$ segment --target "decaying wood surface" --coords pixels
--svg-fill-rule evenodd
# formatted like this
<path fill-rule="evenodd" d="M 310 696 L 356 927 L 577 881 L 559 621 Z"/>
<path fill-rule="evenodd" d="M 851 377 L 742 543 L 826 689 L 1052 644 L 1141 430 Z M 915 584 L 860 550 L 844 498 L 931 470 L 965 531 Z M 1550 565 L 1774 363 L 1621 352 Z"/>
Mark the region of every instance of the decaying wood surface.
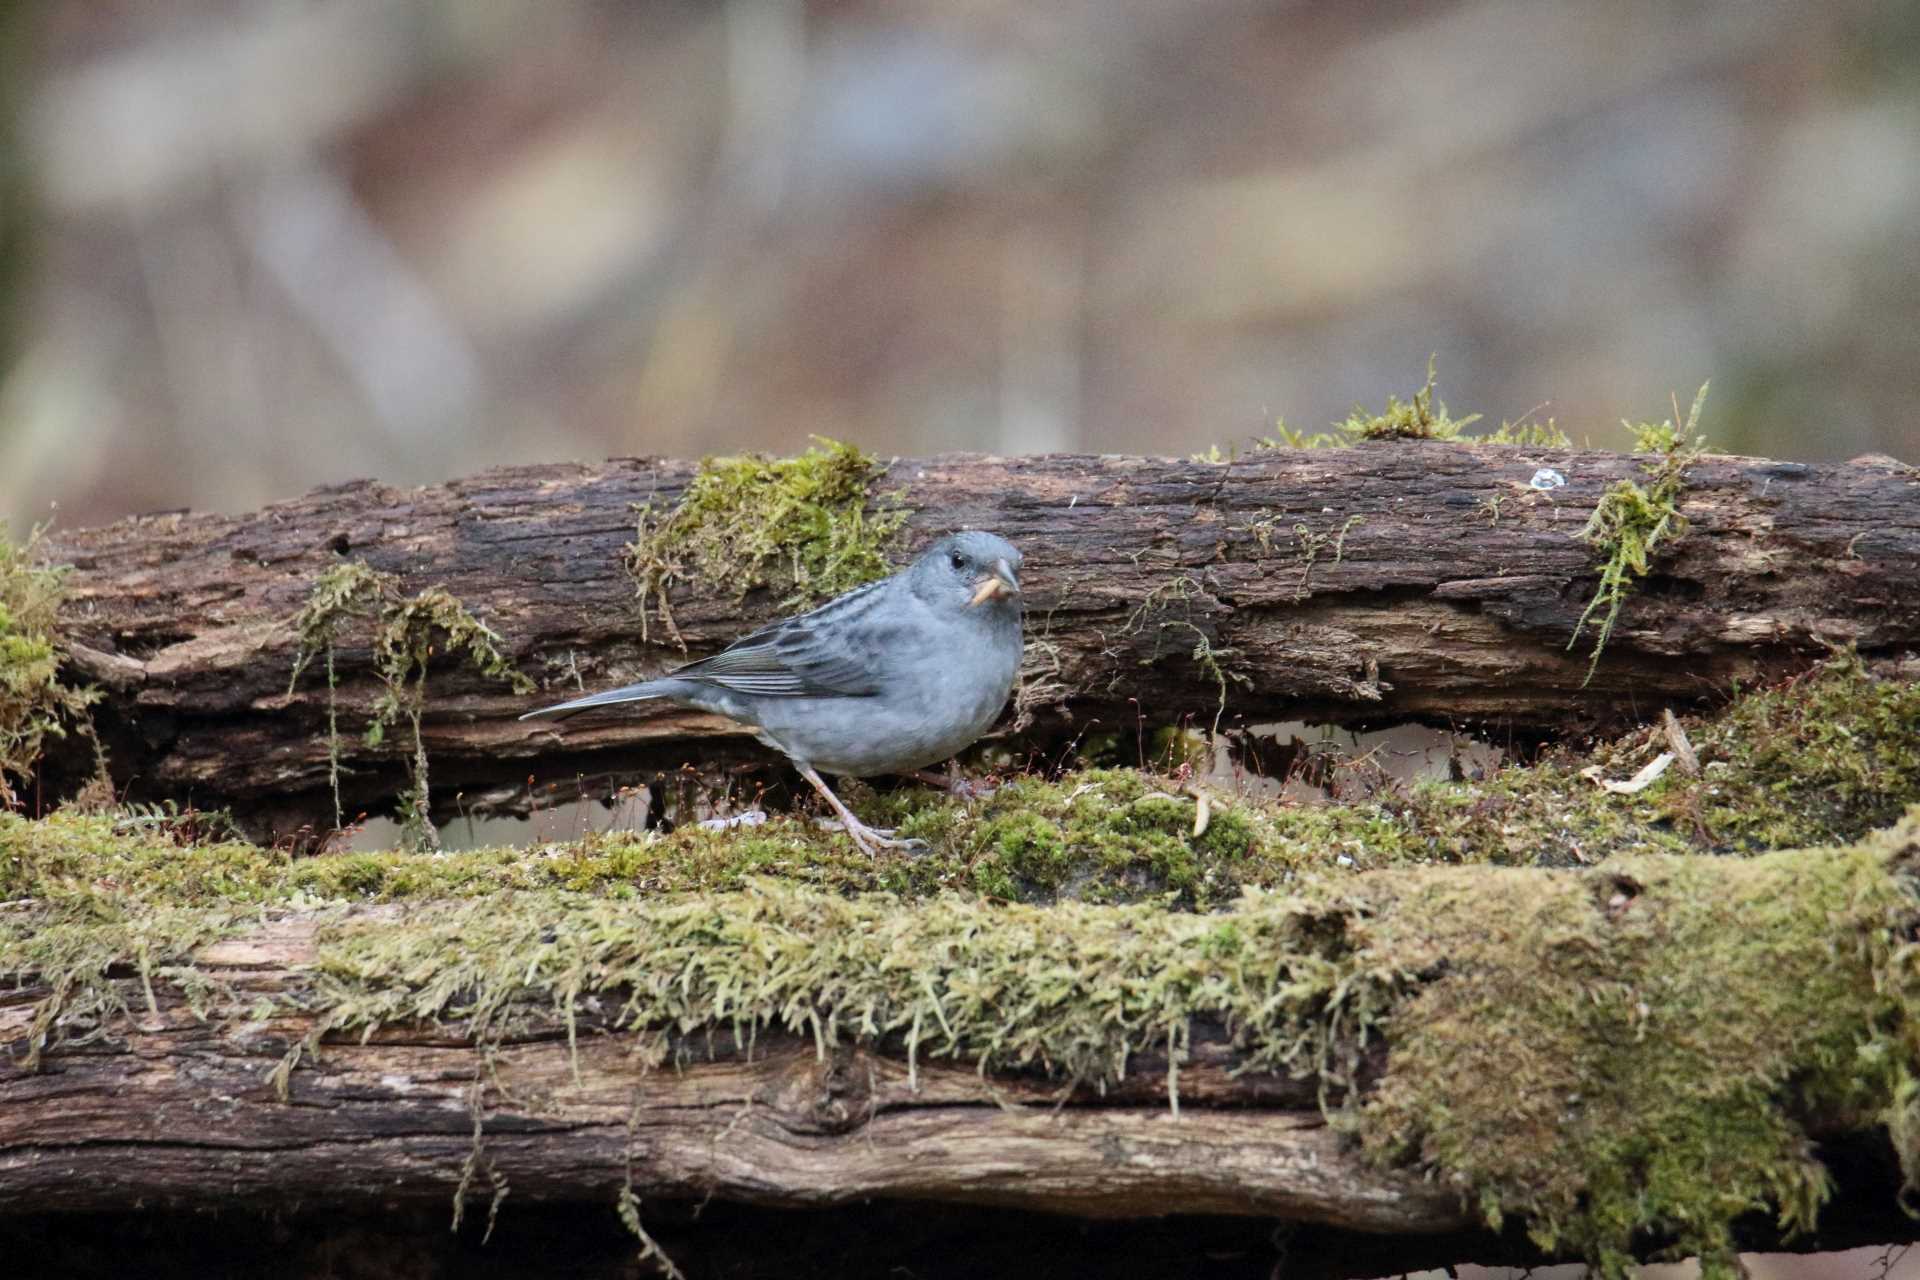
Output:
<path fill-rule="evenodd" d="M 751 1051 L 690 1041 L 683 1061 L 653 1067 L 636 1036 L 581 1033 L 576 1058 L 558 1025 L 547 1038 L 510 1041 L 486 1058 L 456 1030 L 406 1026 L 326 1041 L 316 1063 L 294 1071 L 283 1102 L 268 1076 L 310 1027 L 294 1017 L 262 1022 L 198 1017 L 162 982 L 154 1013 L 133 974 L 124 992 L 137 1016 L 89 1044 L 58 1049 L 33 1073 L 15 1056 L 0 1056 L 0 1216 L 58 1206 L 66 1213 L 137 1205 L 209 1208 L 310 1201 L 347 1211 L 357 1204 L 449 1199 L 477 1150 L 471 1194 L 482 1211 L 499 1176 L 518 1200 L 607 1200 L 630 1178 L 638 1194 L 810 1207 L 879 1197 L 1009 1206 L 1106 1218 L 1191 1213 L 1267 1216 L 1373 1232 L 1450 1231 L 1464 1226 L 1457 1197 L 1425 1182 L 1370 1170 L 1323 1124 L 1309 1083 L 1229 1076 L 1225 1047 L 1202 1042 L 1180 1072 L 1178 1115 L 1167 1104 L 1165 1068 L 1149 1061 L 1103 1098 L 1084 1090 L 1063 1103 L 1056 1084 L 1030 1078 L 982 1078 L 965 1064 L 907 1060 L 847 1047 L 820 1054 L 812 1042 L 767 1035 Z M 310 922 L 293 915 L 204 951 L 197 964 L 243 1007 L 263 994 L 283 995 L 312 959 Z M 0 994 L 0 1045 L 20 1045 L 44 989 Z M 483 1120 L 476 1148 L 475 1097 Z"/>
<path fill-rule="evenodd" d="M 1397 442 L 1346 449 L 1263 452 L 1225 465 L 1107 456 L 955 457 L 895 461 L 879 488 L 914 511 L 901 551 L 954 526 L 992 527 L 1023 547 L 1039 727 L 1133 729 L 1183 718 L 1229 726 L 1297 717 L 1360 724 L 1415 718 L 1553 732 L 1712 696 L 1734 678 L 1791 668 L 1840 643 L 1887 656 L 1920 642 L 1920 471 L 1883 457 L 1819 466 L 1745 458 L 1707 458 L 1691 468 L 1681 507 L 1692 529 L 1638 587 L 1590 684 L 1585 684 L 1590 637 L 1566 648 L 1596 581 L 1593 550 L 1573 536 L 1615 480 L 1643 477 L 1641 459 L 1603 452 Z M 523 669 L 559 695 L 645 677 L 686 660 L 656 625 L 643 645 L 634 585 L 621 566 L 638 502 L 670 507 L 694 471 L 692 463 L 624 459 L 603 464 L 511 468 L 420 490 L 349 483 L 244 516 L 162 514 L 56 536 L 49 555 L 74 567 L 66 616 L 79 673 L 104 689 L 99 717 L 117 775 L 138 799 L 171 796 L 242 808 L 321 796 L 327 773 L 324 680 L 312 672 L 289 698 L 293 618 L 321 570 L 350 557 L 401 576 L 409 590 L 442 584 L 502 633 Z M 440 803 L 524 803 L 530 776 L 545 780 L 737 760 L 758 754 L 734 725 L 666 707 L 552 725 L 514 719 L 536 702 L 459 669 L 433 675 L 424 735 Z M 376 695 L 365 644 L 342 649 L 339 693 L 350 804 L 390 797 L 402 784 L 400 734 L 375 751 L 358 739 Z M 672 608 L 693 655 L 709 651 L 773 612 L 763 592 L 742 602 L 685 583 L 673 589 Z M 1565 487 L 1542 492 L 1528 483 L 1543 466 L 1564 475 Z"/>

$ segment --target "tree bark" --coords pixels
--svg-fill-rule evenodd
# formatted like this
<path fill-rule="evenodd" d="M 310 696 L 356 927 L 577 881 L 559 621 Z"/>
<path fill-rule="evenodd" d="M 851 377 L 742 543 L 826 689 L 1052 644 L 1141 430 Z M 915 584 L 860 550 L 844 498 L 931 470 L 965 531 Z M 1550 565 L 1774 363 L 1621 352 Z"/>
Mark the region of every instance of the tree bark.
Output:
<path fill-rule="evenodd" d="M 1883 457 L 1819 466 L 1729 456 L 1692 466 L 1679 507 L 1692 528 L 1637 586 L 1590 681 L 1591 633 L 1567 647 L 1597 581 L 1595 551 L 1574 536 L 1615 480 L 1643 477 L 1641 459 L 1603 452 L 1399 442 L 1346 449 L 1266 451 L 1224 465 L 1112 456 L 947 457 L 893 462 L 877 489 L 913 511 L 900 553 L 950 527 L 992 527 L 1023 547 L 1033 686 L 1026 701 L 1043 730 L 1179 722 L 1236 726 L 1295 717 L 1367 725 L 1413 718 L 1550 734 L 1710 698 L 1731 680 L 1789 669 L 1838 644 L 1885 656 L 1920 642 L 1920 471 Z M 296 639 L 289 625 L 322 570 L 349 558 L 398 575 L 408 590 L 443 585 L 501 633 L 520 666 L 556 696 L 646 677 L 686 660 L 655 625 L 643 645 L 634 585 L 621 565 L 637 502 L 671 507 L 696 469 L 691 463 L 621 459 L 601 465 L 510 468 L 420 490 L 350 483 L 243 516 L 176 513 L 59 534 L 48 554 L 74 566 L 65 618 L 77 671 L 105 692 L 98 716 L 117 776 L 139 798 L 168 796 L 253 809 L 316 803 L 328 777 L 325 679 L 314 671 L 287 696 Z M 524 807 L 531 776 L 564 779 L 765 757 L 729 721 L 663 707 L 554 727 L 515 719 L 539 702 L 445 662 L 431 676 L 424 733 L 438 800 Z M 368 804 L 400 791 L 409 742 L 368 748 L 359 737 L 378 693 L 365 643 L 347 642 L 337 667 L 347 799 Z M 707 653 L 774 612 L 764 592 L 739 601 L 688 583 L 673 588 L 672 609 L 692 654 Z M 1562 473 L 1566 486 L 1542 493 L 1528 484 L 1542 466 Z"/>
<path fill-rule="evenodd" d="M 1268 1216 L 1370 1232 L 1450 1232 L 1466 1226 L 1457 1198 L 1440 1187 L 1370 1169 L 1323 1124 L 1311 1082 L 1231 1076 L 1224 1041 L 1200 1038 L 1179 1074 L 1177 1114 L 1168 1106 L 1165 1068 L 1148 1060 L 1104 1098 L 1036 1078 L 980 1076 L 970 1068 L 765 1035 L 754 1047 L 697 1038 L 654 1067 L 634 1036 L 583 1033 L 571 1053 L 563 1030 L 510 1042 L 483 1056 L 458 1028 L 402 1026 L 325 1043 L 315 1063 L 292 1072 L 284 1101 L 268 1078 L 312 1026 L 293 1016 L 262 1023 L 193 1013 L 178 992 L 158 983 L 151 1011 L 137 975 L 122 978 L 133 1019 L 87 1045 L 61 1048 L 36 1072 L 0 1056 L 0 1217 L 57 1205 L 66 1213 L 154 1205 L 203 1209 L 313 1201 L 346 1211 L 362 1204 L 448 1200 L 474 1155 L 469 1191 L 483 1208 L 498 1177 L 522 1200 L 610 1200 L 629 1179 L 638 1194 L 806 1208 L 888 1197 L 1117 1217 L 1191 1213 Z M 195 961 L 206 977 L 230 988 L 235 1008 L 297 988 L 313 961 L 311 921 L 295 914 L 204 950 Z M 0 1045 L 22 1043 L 45 988 L 0 995 Z"/>

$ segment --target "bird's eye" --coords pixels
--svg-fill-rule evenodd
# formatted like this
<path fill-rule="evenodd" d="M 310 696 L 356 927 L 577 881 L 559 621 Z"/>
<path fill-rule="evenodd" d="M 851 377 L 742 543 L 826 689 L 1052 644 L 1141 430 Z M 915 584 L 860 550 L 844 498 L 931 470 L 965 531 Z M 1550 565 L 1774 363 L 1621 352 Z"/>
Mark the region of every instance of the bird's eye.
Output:
<path fill-rule="evenodd" d="M 956 570 L 964 570 L 967 566 L 966 558 L 962 554 L 954 553 L 951 557 L 951 565 Z"/>

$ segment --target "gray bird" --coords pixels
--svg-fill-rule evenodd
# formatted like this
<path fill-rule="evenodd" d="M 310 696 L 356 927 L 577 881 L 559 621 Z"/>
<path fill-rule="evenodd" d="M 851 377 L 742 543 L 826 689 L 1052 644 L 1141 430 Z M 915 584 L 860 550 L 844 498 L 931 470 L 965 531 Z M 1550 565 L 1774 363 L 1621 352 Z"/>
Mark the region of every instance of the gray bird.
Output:
<path fill-rule="evenodd" d="M 813 610 L 756 630 L 720 652 L 655 679 L 543 708 L 520 718 L 560 717 L 599 707 L 656 699 L 721 714 L 756 728 L 761 740 L 785 753 L 836 813 L 863 851 L 903 845 L 859 821 L 820 777 L 821 772 L 858 777 L 917 771 L 953 756 L 987 732 L 1008 700 L 1022 655 L 1021 553 L 991 532 L 967 531 L 940 538 L 903 571 L 849 592 Z"/>

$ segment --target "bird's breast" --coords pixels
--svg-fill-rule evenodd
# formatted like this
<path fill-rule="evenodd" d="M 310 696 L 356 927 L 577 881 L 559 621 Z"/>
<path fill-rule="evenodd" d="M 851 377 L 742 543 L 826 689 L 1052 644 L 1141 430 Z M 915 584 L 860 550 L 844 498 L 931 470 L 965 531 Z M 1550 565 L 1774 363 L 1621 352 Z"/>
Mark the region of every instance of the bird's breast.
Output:
<path fill-rule="evenodd" d="M 938 656 L 920 687 L 929 691 L 929 712 L 935 720 L 952 727 L 952 737 L 965 739 L 960 746 L 969 744 L 991 727 L 1007 701 L 1016 678 L 1021 652 L 1017 632 L 1010 640 L 1004 635 L 991 636 L 989 643 Z"/>

